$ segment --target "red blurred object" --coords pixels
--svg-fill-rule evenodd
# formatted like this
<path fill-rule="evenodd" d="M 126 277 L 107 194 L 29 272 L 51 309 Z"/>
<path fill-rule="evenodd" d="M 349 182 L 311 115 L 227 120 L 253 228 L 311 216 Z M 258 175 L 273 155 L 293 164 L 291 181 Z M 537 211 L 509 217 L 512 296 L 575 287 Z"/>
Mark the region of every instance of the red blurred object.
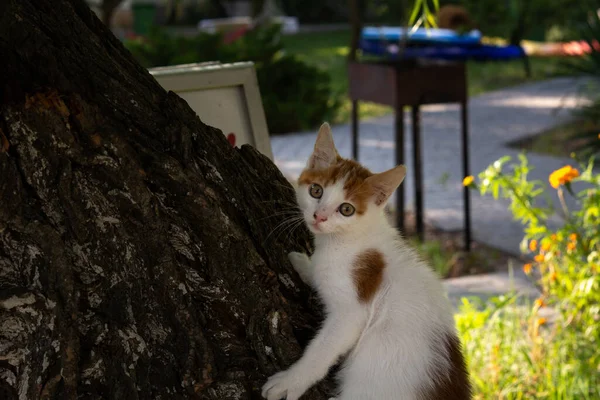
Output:
<path fill-rule="evenodd" d="M 144 40 L 144 37 L 140 35 L 139 35 L 132 31 L 129 31 L 125 33 L 124 37 L 128 40 L 134 40 L 140 38 L 138 39 Z"/>
<path fill-rule="evenodd" d="M 573 42 L 564 43 L 562 47 L 563 53 L 569 55 L 577 55 L 582 56 L 580 55 L 588 54 L 592 52 L 592 47 L 585 41 L 576 41 L 578 42 L 573 41 Z M 600 44 L 596 41 L 592 41 L 592 45 L 595 51 L 600 51 Z"/>
<path fill-rule="evenodd" d="M 235 134 L 234 133 L 230 133 L 227 135 L 227 139 L 232 146 L 235 146 L 236 138 Z"/>
<path fill-rule="evenodd" d="M 233 30 L 228 32 L 224 35 L 223 41 L 226 45 L 238 39 L 246 34 L 250 29 L 250 28 L 245 26 Z"/>
<path fill-rule="evenodd" d="M 577 57 L 592 53 L 594 51 L 600 51 L 600 43 L 597 41 L 593 41 L 591 47 L 587 41 L 570 41 L 572 42 L 555 43 L 545 43 L 533 44 L 528 52 L 529 55 L 544 56 L 575 56 Z"/>

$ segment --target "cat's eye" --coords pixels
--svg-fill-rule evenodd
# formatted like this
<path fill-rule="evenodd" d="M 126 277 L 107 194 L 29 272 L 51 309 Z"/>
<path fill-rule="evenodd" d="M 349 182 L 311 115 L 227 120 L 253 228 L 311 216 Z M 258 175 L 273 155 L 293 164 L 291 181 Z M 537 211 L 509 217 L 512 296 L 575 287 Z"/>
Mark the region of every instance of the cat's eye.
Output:
<path fill-rule="evenodd" d="M 310 195 L 314 198 L 319 199 L 322 197 L 323 193 L 323 189 L 320 185 L 316 184 L 312 184 L 310 187 L 309 191 Z"/>
<path fill-rule="evenodd" d="M 347 217 L 352 216 L 355 212 L 355 207 L 348 203 L 342 203 L 339 208 L 339 212 L 343 215 Z"/>

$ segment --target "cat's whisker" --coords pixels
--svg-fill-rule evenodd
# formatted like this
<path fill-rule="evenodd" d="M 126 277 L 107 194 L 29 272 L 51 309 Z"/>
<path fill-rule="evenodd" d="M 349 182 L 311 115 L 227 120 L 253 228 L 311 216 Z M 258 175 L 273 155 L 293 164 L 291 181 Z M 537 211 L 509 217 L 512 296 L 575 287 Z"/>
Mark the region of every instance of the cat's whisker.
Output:
<path fill-rule="evenodd" d="M 295 190 L 291 185 L 291 183 L 290 182 L 290 186 L 287 186 L 282 184 L 278 182 L 272 182 L 273 185 L 281 187 L 293 191 L 291 192 L 295 192 Z"/>
<path fill-rule="evenodd" d="M 303 222 L 303 218 L 301 218 L 287 225 L 282 229 L 279 232 L 275 239 L 276 240 L 278 240 L 282 233 L 283 234 L 286 230 L 288 231 L 288 235 L 286 235 L 286 237 L 289 241 L 290 236 L 289 233 L 293 228 L 295 226 L 298 224 L 300 224 Z"/>
<path fill-rule="evenodd" d="M 280 231 L 284 229 L 289 225 L 298 221 L 299 220 L 303 220 L 303 217 L 299 216 L 295 216 L 297 217 L 290 217 L 284 220 L 277 225 L 267 236 L 264 241 L 263 245 L 268 241 L 269 237 L 277 231 Z"/>
<path fill-rule="evenodd" d="M 267 200 L 265 201 L 261 201 L 260 203 L 279 204 L 289 206 L 296 208 L 300 207 L 297 204 L 290 202 L 279 200 Z"/>
<path fill-rule="evenodd" d="M 288 240 L 291 240 L 292 238 L 293 233 L 301 226 L 304 224 L 304 220 L 301 220 L 296 223 L 296 224 L 290 231 L 288 234 Z"/>
<path fill-rule="evenodd" d="M 287 211 L 277 212 L 259 219 L 259 221 L 265 220 L 266 219 L 278 217 L 285 216 L 302 215 L 301 214 L 300 210 L 291 210 Z"/>
<path fill-rule="evenodd" d="M 299 220 L 293 223 L 291 223 L 287 225 L 278 231 L 273 240 L 273 241 L 277 241 L 281 238 L 282 234 L 287 233 L 284 237 L 284 239 L 290 240 L 290 236 L 289 233 L 293 227 L 304 222 Z"/>

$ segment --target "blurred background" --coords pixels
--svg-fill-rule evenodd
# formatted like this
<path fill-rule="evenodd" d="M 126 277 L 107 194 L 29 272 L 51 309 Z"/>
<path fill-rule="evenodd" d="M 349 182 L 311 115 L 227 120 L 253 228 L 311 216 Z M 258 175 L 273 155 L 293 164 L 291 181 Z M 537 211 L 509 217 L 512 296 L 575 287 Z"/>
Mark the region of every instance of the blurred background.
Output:
<path fill-rule="evenodd" d="M 325 120 L 335 123 L 349 122 L 350 103 L 347 97 L 348 82 L 345 63 L 351 47 L 351 2 L 339 0 L 260 0 L 246 1 L 198 0 L 87 0 L 92 8 L 126 45 L 145 67 L 155 67 L 206 61 L 255 61 L 265 111 L 270 132 L 276 134 L 313 129 Z M 450 5 L 460 6 L 461 10 L 453 12 L 470 27 L 481 31 L 484 43 L 521 45 L 529 56 L 530 71 L 525 71 L 522 60 L 498 63 L 468 62 L 469 94 L 473 95 L 529 81 L 535 81 L 554 76 L 579 73 L 578 69 L 565 66 L 566 58 L 576 58 L 597 50 L 589 47 L 590 27 L 598 20 L 597 7 L 593 2 L 560 0 L 476 0 L 448 1 L 440 0 L 438 7 L 430 6 L 426 11 L 436 21 L 438 9 Z M 422 2 L 408 1 L 356 0 L 363 25 L 376 26 L 384 25 L 405 26 L 417 19 L 410 17 Z M 367 103 L 360 110 L 361 117 L 381 116 L 391 112 L 391 108 Z M 425 10 L 419 8 L 419 15 L 424 14 Z M 600 64 L 595 64 L 597 74 Z"/>

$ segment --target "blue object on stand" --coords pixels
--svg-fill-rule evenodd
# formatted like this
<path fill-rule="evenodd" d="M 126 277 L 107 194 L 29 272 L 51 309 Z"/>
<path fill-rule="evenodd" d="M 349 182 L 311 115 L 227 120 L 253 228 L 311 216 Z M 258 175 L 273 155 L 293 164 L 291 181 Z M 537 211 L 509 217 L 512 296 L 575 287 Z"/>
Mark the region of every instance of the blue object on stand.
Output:
<path fill-rule="evenodd" d="M 370 41 L 389 41 L 399 42 L 408 33 L 408 40 L 410 43 L 431 44 L 441 45 L 445 44 L 456 45 L 476 45 L 480 44 L 482 35 L 478 30 L 474 30 L 466 34 L 460 35 L 454 31 L 447 29 L 421 28 L 414 30 L 409 30 L 399 27 L 365 27 L 362 31 L 362 39 Z"/>
<path fill-rule="evenodd" d="M 402 54 L 402 59 L 426 58 L 459 61 L 471 59 L 482 61 L 487 60 L 508 60 L 525 57 L 525 53 L 522 47 L 516 45 L 502 46 L 485 45 L 481 44 L 481 33 L 475 30 L 461 36 L 452 30 L 442 29 L 425 29 L 421 28 L 414 31 L 408 31 L 407 45 Z M 381 56 L 391 59 L 399 58 L 401 42 L 406 34 L 406 30 L 399 27 L 365 27 L 362 32 L 360 44 L 361 50 L 366 54 Z"/>

